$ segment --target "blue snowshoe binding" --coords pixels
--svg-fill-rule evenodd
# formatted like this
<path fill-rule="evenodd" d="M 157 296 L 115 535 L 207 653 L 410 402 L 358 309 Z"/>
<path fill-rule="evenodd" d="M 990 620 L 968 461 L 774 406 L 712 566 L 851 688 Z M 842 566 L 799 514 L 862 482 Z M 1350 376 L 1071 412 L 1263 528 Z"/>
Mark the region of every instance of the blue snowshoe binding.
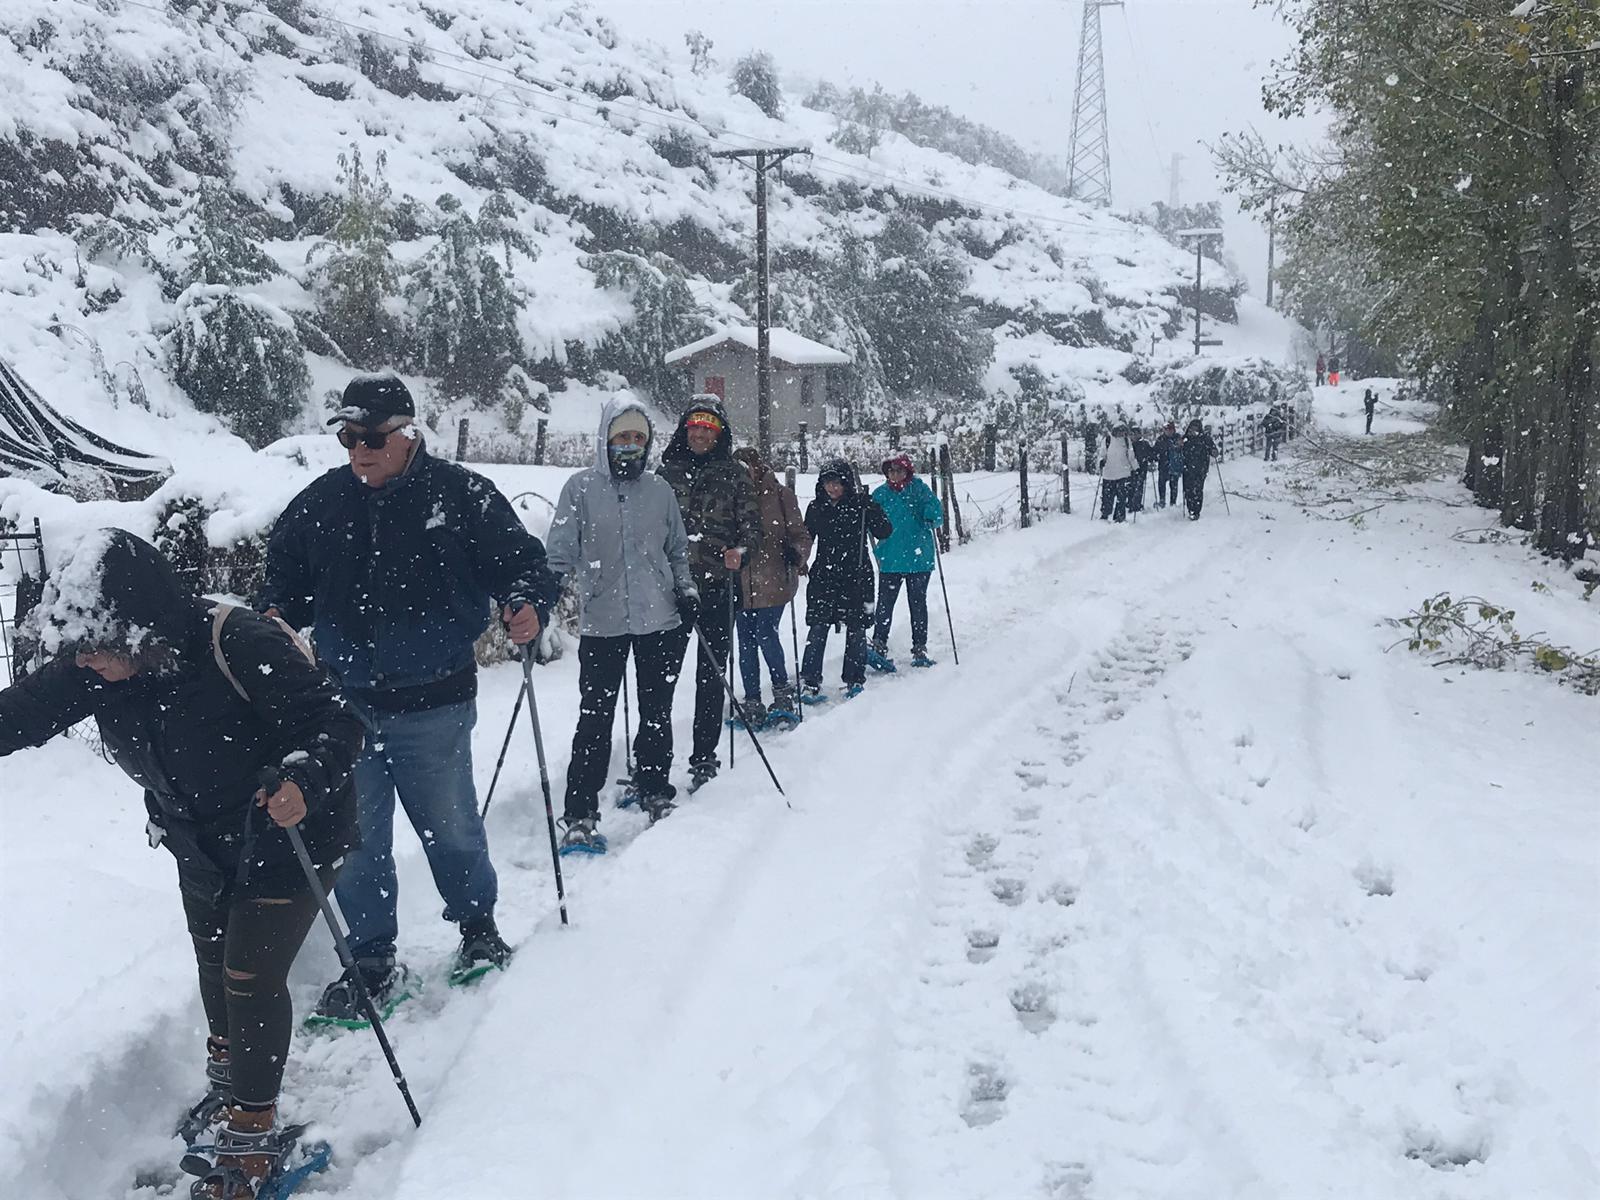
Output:
<path fill-rule="evenodd" d="M 818 705 L 827 703 L 830 698 L 827 693 L 823 692 L 820 685 L 807 684 L 802 687 L 799 697 L 800 703 L 806 705 Z"/>
<path fill-rule="evenodd" d="M 912 652 L 912 661 L 911 665 L 915 668 L 928 668 L 937 665 L 937 660 L 930 659 L 925 648 L 914 648 Z"/>
<path fill-rule="evenodd" d="M 326 1143 L 302 1143 L 306 1125 L 294 1125 L 257 1131 L 235 1130 L 230 1123 L 219 1128 L 212 1144 L 190 1146 L 179 1165 L 187 1173 L 200 1176 L 191 1187 L 190 1200 L 287 1200 L 309 1176 L 326 1169 L 331 1160 L 331 1147 Z"/>
<path fill-rule="evenodd" d="M 575 854 L 604 855 L 608 849 L 605 835 L 598 831 L 598 816 L 575 819 L 564 819 L 562 823 L 565 827 L 557 853 L 564 857 Z"/>
<path fill-rule="evenodd" d="M 866 665 L 878 673 L 897 673 L 897 666 L 893 659 L 889 657 L 886 645 L 875 643 L 868 646 L 866 657 Z"/>

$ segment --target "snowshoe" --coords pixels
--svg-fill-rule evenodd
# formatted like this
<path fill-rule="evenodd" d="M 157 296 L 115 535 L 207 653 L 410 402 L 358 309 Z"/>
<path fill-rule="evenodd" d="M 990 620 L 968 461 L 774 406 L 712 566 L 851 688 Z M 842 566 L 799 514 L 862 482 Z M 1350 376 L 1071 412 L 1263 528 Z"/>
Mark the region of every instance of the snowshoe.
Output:
<path fill-rule="evenodd" d="M 558 852 L 563 857 L 578 853 L 593 855 L 603 855 L 607 849 L 607 838 L 597 830 L 598 817 L 563 820 L 565 827 Z"/>
<path fill-rule="evenodd" d="M 690 769 L 690 781 L 686 790 L 692 795 L 717 776 L 719 769 L 719 764 L 713 761 L 693 764 Z"/>
<path fill-rule="evenodd" d="M 208 1037 L 207 1042 L 208 1057 L 206 1067 L 207 1090 L 204 1096 L 188 1110 L 176 1127 L 175 1134 L 187 1144 L 198 1142 L 226 1118 L 226 1111 L 231 1099 L 231 1063 L 226 1045 Z"/>
<path fill-rule="evenodd" d="M 745 701 L 741 706 L 746 720 L 741 721 L 737 713 L 731 714 L 726 722 L 729 727 L 745 727 L 747 721 L 749 726 L 757 730 L 762 728 L 766 721 L 769 711 L 764 703 L 758 699 Z"/>
<path fill-rule="evenodd" d="M 897 666 L 893 659 L 889 657 L 886 645 L 875 643 L 868 647 L 866 655 L 866 665 L 878 673 L 897 673 Z"/>
<path fill-rule="evenodd" d="M 799 698 L 800 702 L 805 705 L 817 705 L 825 703 L 829 700 L 829 696 L 821 690 L 820 685 L 808 684 L 802 686 Z"/>
<path fill-rule="evenodd" d="M 854 699 L 864 692 L 864 685 L 859 683 L 847 685 L 842 696 L 846 700 Z"/>
<path fill-rule="evenodd" d="M 358 971 L 374 1006 L 383 1020 L 387 1021 L 401 1004 L 410 999 L 420 988 L 420 983 L 408 968 L 389 957 L 359 959 L 354 970 Z M 348 968 L 343 975 L 326 988 L 314 1011 L 303 1022 L 309 1028 L 331 1027 L 354 1030 L 368 1027 L 369 1023 L 352 976 L 352 970 Z"/>
<path fill-rule="evenodd" d="M 767 712 L 767 717 L 763 729 L 781 732 L 790 730 L 800 723 L 799 697 L 796 688 L 786 686 L 775 688 L 773 702 Z"/>
<path fill-rule="evenodd" d="M 913 648 L 911 665 L 915 668 L 928 668 L 937 665 L 937 661 L 930 658 L 925 648 Z"/>
<path fill-rule="evenodd" d="M 474 982 L 492 970 L 504 969 L 515 952 L 500 935 L 493 919 L 489 917 L 473 922 L 463 922 L 461 926 L 463 939 L 458 951 L 448 979 L 450 987 L 460 987 Z"/>
<path fill-rule="evenodd" d="M 663 793 L 649 792 L 641 792 L 638 799 L 639 807 L 649 818 L 652 825 L 675 809 L 676 805 L 672 796 Z"/>
<path fill-rule="evenodd" d="M 327 1143 L 301 1144 L 306 1125 L 273 1128 L 274 1110 L 256 1113 L 230 1109 L 228 1123 L 219 1129 L 212 1145 L 191 1147 L 180 1164 L 183 1170 L 201 1177 L 191 1186 L 191 1200 L 286 1200 L 309 1175 L 326 1168 L 332 1156 Z"/>

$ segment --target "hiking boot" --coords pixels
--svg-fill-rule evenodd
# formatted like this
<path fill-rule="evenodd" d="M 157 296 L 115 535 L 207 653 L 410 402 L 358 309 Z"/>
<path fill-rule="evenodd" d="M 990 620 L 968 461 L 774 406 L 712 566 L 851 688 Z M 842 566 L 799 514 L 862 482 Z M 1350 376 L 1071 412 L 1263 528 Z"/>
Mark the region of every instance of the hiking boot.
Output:
<path fill-rule="evenodd" d="M 779 714 L 797 715 L 798 711 L 799 698 L 797 689 L 792 685 L 775 686 L 773 702 L 768 710 L 769 717 Z"/>
<path fill-rule="evenodd" d="M 697 763 L 691 763 L 690 770 L 690 780 L 687 790 L 692 794 L 696 792 L 719 773 L 720 766 L 716 759 Z"/>
<path fill-rule="evenodd" d="M 458 949 L 450 977 L 450 982 L 457 985 L 477 978 L 493 969 L 502 969 L 508 964 L 514 952 L 499 933 L 492 916 L 461 922 L 462 942 Z"/>
<path fill-rule="evenodd" d="M 563 856 L 576 853 L 599 855 L 606 853 L 607 843 L 605 836 L 598 831 L 599 816 L 595 815 L 581 818 L 567 818 L 563 820 L 564 831 L 558 852 Z"/>
<path fill-rule="evenodd" d="M 752 700 L 746 700 L 740 706 L 743 712 L 746 724 L 751 728 L 759 730 L 766 721 L 769 710 L 759 697 Z M 738 716 L 734 715 L 731 719 L 738 723 Z"/>
<path fill-rule="evenodd" d="M 826 694 L 822 692 L 820 684 L 814 683 L 804 683 L 801 688 L 799 695 L 799 699 L 802 704 L 813 705 L 825 703 L 828 698 Z"/>
<path fill-rule="evenodd" d="M 926 668 L 936 665 L 936 660 L 932 660 L 928 655 L 925 647 L 912 647 L 912 666 L 918 668 Z"/>
<path fill-rule="evenodd" d="M 188 1145 L 200 1140 L 225 1120 L 228 1106 L 231 1102 L 231 1060 L 228 1044 L 209 1037 L 206 1042 L 208 1055 L 206 1067 L 207 1090 L 203 1097 L 187 1111 L 175 1130 L 176 1135 Z"/>
<path fill-rule="evenodd" d="M 368 1019 L 361 1003 L 354 976 L 358 973 L 374 1006 L 386 1018 L 396 1006 L 410 996 L 410 973 L 390 955 L 357 958 L 355 966 L 326 988 L 310 1019 L 315 1022 L 347 1024 L 366 1024 Z"/>
<path fill-rule="evenodd" d="M 869 646 L 866 653 L 866 664 L 872 669 L 880 673 L 893 673 L 897 671 L 897 666 L 889 655 L 886 643 L 874 641 Z"/>
<path fill-rule="evenodd" d="M 235 1106 L 228 1109 L 226 1122 L 217 1132 L 213 1164 L 190 1189 L 191 1200 L 255 1200 L 274 1175 L 280 1158 L 293 1143 L 300 1129 L 280 1132 L 274 1128 L 276 1105 L 260 1111 L 248 1111 Z"/>
<path fill-rule="evenodd" d="M 641 791 L 638 796 L 638 806 L 649 818 L 652 824 L 668 814 L 675 809 L 675 791 Z"/>

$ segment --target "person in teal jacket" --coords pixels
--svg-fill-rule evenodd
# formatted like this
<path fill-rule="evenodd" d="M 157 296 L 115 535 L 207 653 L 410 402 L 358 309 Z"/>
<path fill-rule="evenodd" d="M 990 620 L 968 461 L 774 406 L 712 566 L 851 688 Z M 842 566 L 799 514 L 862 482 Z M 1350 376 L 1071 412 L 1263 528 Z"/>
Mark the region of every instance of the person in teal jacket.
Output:
<path fill-rule="evenodd" d="M 910 457 L 902 452 L 880 464 L 887 481 L 873 492 L 873 498 L 889 517 L 894 533 L 874 546 L 880 572 L 879 600 L 873 640 L 868 652 L 868 665 L 881 672 L 896 670 L 887 645 L 894 610 L 902 585 L 906 590 L 911 617 L 913 666 L 924 667 L 935 665 L 927 655 L 928 619 L 927 594 L 936 554 L 933 530 L 943 523 L 943 507 L 928 485 L 916 477 Z"/>

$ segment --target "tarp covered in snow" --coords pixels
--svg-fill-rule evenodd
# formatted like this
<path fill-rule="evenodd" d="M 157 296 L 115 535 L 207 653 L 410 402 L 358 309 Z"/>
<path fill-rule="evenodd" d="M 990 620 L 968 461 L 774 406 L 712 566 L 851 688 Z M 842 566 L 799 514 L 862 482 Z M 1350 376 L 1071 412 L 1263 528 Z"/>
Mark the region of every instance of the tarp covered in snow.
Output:
<path fill-rule="evenodd" d="M 172 471 L 167 460 L 119 446 L 58 413 L 4 360 L 0 358 L 0 475 L 27 478 L 47 488 L 69 488 L 87 467 L 106 477 L 119 499 L 148 493 Z"/>
<path fill-rule="evenodd" d="M 851 355 L 782 328 L 770 328 L 769 352 L 772 360 L 793 366 L 816 365 L 842 365 L 852 362 Z M 726 326 L 703 339 L 668 352 L 662 360 L 668 365 L 689 360 L 706 351 L 731 343 L 753 351 L 758 350 L 758 330 L 749 326 Z"/>

